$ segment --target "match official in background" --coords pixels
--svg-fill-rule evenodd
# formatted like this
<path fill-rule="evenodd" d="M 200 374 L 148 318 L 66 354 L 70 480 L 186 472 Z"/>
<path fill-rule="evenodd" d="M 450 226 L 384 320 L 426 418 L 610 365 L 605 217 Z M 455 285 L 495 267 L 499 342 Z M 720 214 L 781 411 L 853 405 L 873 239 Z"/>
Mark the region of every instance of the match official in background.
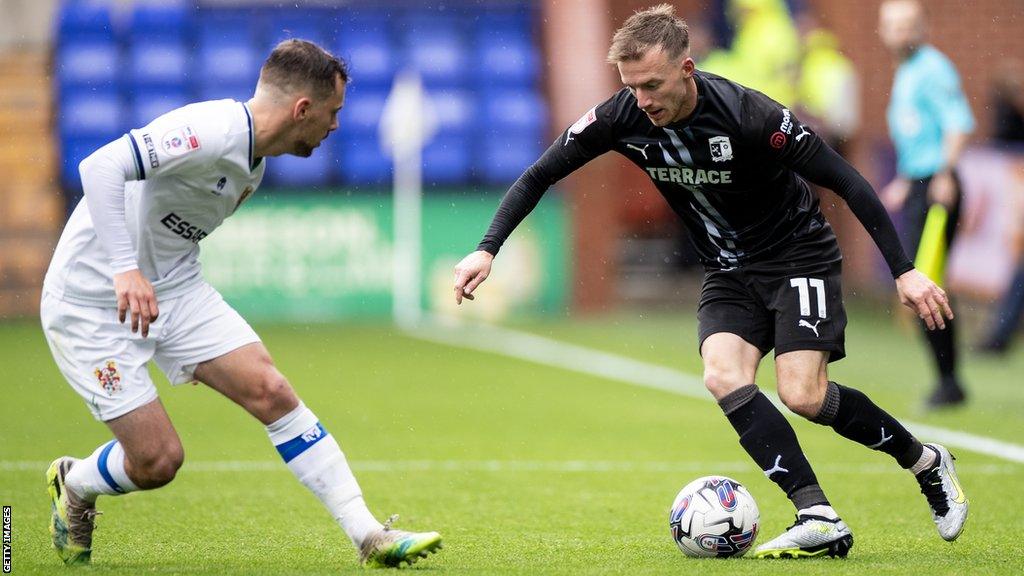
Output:
<path fill-rule="evenodd" d="M 889 264 L 900 299 L 932 327 L 940 329 L 952 314 L 942 290 L 915 268 L 903 250 L 889 217 L 868 183 L 789 109 L 754 90 L 698 69 L 689 54 L 688 27 L 668 3 L 633 14 L 614 35 L 607 60 L 616 66 L 624 87 L 604 102 L 597 104 L 564 132 L 506 193 L 481 243 L 455 267 L 455 300 L 474 299 L 474 290 L 488 277 L 494 256 L 519 223 L 531 212 L 549 187 L 603 153 L 615 151 L 644 171 L 687 227 L 706 272 L 697 313 L 700 351 L 704 366 L 704 383 L 739 436 L 739 443 L 769 479 L 785 492 L 797 511 L 797 521 L 782 534 L 758 547 L 754 555 L 764 558 L 846 556 L 853 543 L 852 533 L 830 504 L 787 419 L 757 387 L 755 377 L 762 358 L 774 349 L 778 396 L 788 409 L 865 447 L 886 453 L 916 477 L 941 538 L 950 541 L 960 536 L 969 507 L 958 481 L 949 450 L 936 444 L 922 444 L 900 422 L 857 389 L 828 380 L 828 363 L 844 358 L 846 317 L 841 290 L 841 255 L 836 238 L 806 181 L 834 190 L 865 226 Z"/>
<path fill-rule="evenodd" d="M 66 224 L 45 278 L 41 309 L 42 325 L 54 359 L 71 387 L 83 398 L 95 418 L 107 425 L 115 438 L 82 459 L 67 456 L 56 459 L 46 472 L 52 512 L 50 530 L 56 551 L 67 565 L 91 561 L 96 498 L 162 487 L 173 480 L 185 457 L 182 444 L 148 372 L 153 361 L 174 385 L 200 381 L 235 402 L 263 424 L 272 444 L 298 480 L 316 495 L 358 549 L 361 561 L 368 566 L 393 566 L 414 561 L 441 546 L 437 532 L 407 533 L 376 521 L 337 442 L 280 372 L 252 327 L 202 278 L 198 243 L 241 207 L 262 181 L 267 156 L 293 155 L 307 158 L 338 126 L 337 115 L 343 105 L 349 76 L 344 63 L 310 42 L 290 39 L 277 45 L 263 65 L 253 98 L 244 103 L 228 99 L 196 103 L 172 111 L 100 148 L 79 165 L 85 195 Z M 245 525 L 244 516 L 224 522 Z"/>
<path fill-rule="evenodd" d="M 926 30 L 923 6 L 915 0 L 888 0 L 881 5 L 879 30 L 882 41 L 899 62 L 893 83 L 887 114 L 889 130 L 897 153 L 897 176 L 882 192 L 883 202 L 889 210 L 902 210 L 906 225 L 902 239 L 907 252 L 916 254 L 915 262 L 938 283 L 942 282 L 945 260 L 956 236 L 963 190 L 955 168 L 969 136 L 974 128 L 974 119 L 961 87 L 959 76 L 949 59 L 932 46 L 924 42 Z M 950 319 L 943 330 L 924 332 L 933 354 L 939 377 L 937 386 L 927 400 L 927 406 L 934 408 L 964 403 L 966 394 L 957 374 L 956 322 Z"/>

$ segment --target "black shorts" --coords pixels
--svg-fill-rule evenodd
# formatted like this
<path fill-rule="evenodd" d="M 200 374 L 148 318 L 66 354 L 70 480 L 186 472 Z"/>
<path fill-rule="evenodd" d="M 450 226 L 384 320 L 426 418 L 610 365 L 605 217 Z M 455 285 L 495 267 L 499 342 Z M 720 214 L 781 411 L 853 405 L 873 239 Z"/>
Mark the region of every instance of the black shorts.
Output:
<path fill-rule="evenodd" d="M 904 226 L 901 231 L 901 240 L 905 250 L 913 259 L 916 255 L 922 235 L 928 212 L 932 204 L 928 199 L 927 191 L 933 176 L 929 176 L 921 179 L 912 180 L 910 190 L 902 209 L 902 213 L 904 220 Z M 949 210 L 945 233 L 945 237 L 948 255 L 957 235 L 962 199 L 962 186 L 958 175 L 954 170 L 953 177 L 955 188 L 955 194 L 953 206 Z"/>
<path fill-rule="evenodd" d="M 710 335 L 721 332 L 733 333 L 760 349 L 765 355 L 774 348 L 776 355 L 799 350 L 821 350 L 830 352 L 829 363 L 845 357 L 844 335 L 847 319 L 842 300 L 841 283 L 841 260 L 836 249 L 836 258 L 826 258 L 815 263 L 791 262 L 762 263 L 730 270 L 707 270 L 698 311 L 699 348 Z"/>

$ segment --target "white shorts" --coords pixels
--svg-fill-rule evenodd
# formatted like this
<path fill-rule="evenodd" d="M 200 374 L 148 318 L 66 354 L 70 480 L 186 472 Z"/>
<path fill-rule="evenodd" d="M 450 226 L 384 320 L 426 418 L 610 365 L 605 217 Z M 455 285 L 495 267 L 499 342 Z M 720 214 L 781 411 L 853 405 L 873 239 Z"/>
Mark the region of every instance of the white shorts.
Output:
<path fill-rule="evenodd" d="M 194 368 L 202 362 L 216 358 L 247 344 L 261 341 L 258 335 L 212 286 L 202 281 L 196 288 L 173 299 L 158 302 L 159 316 L 150 326 L 147 339 L 130 332 L 130 315 L 123 324 L 118 321 L 116 308 L 93 307 L 68 303 L 45 291 L 41 303 L 41 317 L 44 334 L 61 372 L 77 393 L 84 398 L 95 418 L 103 422 L 119 417 L 156 399 L 157 392 L 148 372 L 148 363 L 152 358 L 173 385 L 192 382 Z"/>

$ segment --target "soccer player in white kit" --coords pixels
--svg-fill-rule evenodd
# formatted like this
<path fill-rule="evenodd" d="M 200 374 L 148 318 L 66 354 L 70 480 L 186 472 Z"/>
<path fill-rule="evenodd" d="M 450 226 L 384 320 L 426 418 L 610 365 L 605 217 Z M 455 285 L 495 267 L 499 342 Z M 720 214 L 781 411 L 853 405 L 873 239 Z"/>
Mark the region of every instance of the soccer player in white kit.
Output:
<path fill-rule="evenodd" d="M 262 67 L 254 97 L 245 103 L 224 100 L 196 103 L 174 110 L 100 148 L 79 165 L 85 195 L 66 224 L 45 279 L 41 308 L 43 330 L 60 370 L 97 419 L 106 423 L 115 437 L 81 460 L 67 456 L 56 459 L 45 473 L 52 502 L 51 535 L 58 554 L 68 564 L 90 562 L 96 497 L 157 488 L 171 482 L 183 461 L 183 447 L 146 369 L 152 359 L 174 385 L 198 380 L 235 402 L 264 424 L 271 441 L 295 476 L 321 500 L 358 549 L 361 562 L 369 566 L 396 566 L 414 561 L 441 547 L 440 534 L 404 532 L 379 523 L 368 509 L 340 447 L 280 372 L 251 326 L 201 277 L 198 243 L 240 207 L 259 185 L 265 170 L 265 157 L 286 154 L 307 157 L 336 128 L 349 76 L 344 63 L 310 42 L 290 39 L 276 46 Z"/>

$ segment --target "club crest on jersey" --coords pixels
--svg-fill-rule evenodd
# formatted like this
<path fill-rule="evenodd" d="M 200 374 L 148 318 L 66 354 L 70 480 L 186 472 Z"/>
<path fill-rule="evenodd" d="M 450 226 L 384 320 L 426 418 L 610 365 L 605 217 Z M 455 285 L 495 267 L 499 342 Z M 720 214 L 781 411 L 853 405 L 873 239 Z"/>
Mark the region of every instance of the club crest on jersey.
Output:
<path fill-rule="evenodd" d="M 192 151 L 199 149 L 201 145 L 196 133 L 190 126 L 183 126 L 164 133 L 162 140 L 162 145 L 166 154 L 173 156 L 180 156 Z"/>
<path fill-rule="evenodd" d="M 591 124 L 596 121 L 596 107 L 592 108 L 586 113 L 569 128 L 566 133 L 566 138 L 563 145 L 567 145 L 569 141 L 573 140 L 573 135 L 579 134 Z"/>
<path fill-rule="evenodd" d="M 104 368 L 95 368 L 94 374 L 103 390 L 109 395 L 113 394 L 121 390 L 121 377 L 118 371 L 116 363 L 112 360 L 108 360 Z"/>
<path fill-rule="evenodd" d="M 715 162 L 721 162 L 731 160 L 733 157 L 733 151 L 728 136 L 716 136 L 708 139 L 711 155 L 711 159 Z"/>

